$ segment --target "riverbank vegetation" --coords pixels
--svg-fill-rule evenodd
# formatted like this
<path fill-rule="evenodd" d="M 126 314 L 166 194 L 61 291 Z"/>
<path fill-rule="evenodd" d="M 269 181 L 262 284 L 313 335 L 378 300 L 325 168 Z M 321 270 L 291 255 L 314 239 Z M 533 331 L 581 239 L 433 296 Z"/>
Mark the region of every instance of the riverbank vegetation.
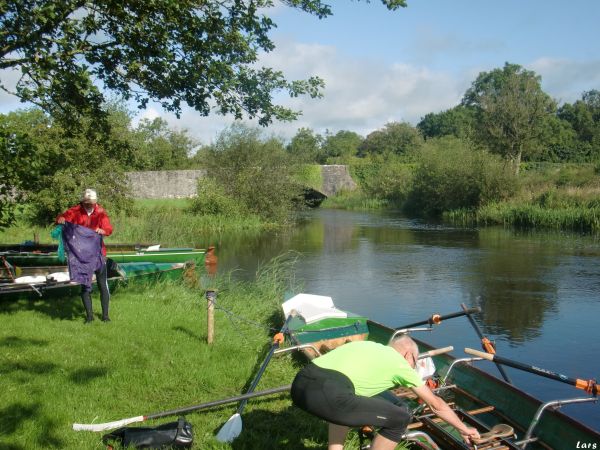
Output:
<path fill-rule="evenodd" d="M 349 130 L 320 134 L 302 127 L 288 143 L 259 129 L 238 123 L 222 131 L 214 143 L 204 146 L 190 138 L 186 131 L 172 131 L 162 119 L 143 121 L 133 128 L 131 115 L 119 104 L 108 105 L 109 133 L 104 133 L 91 121 L 80 121 L 76 130 L 37 109 L 0 115 L 0 127 L 7 170 L 2 183 L 0 226 L 16 225 L 45 225 L 75 201 L 83 188 L 93 186 L 99 189 L 101 202 L 130 235 L 133 240 L 176 240 L 191 233 L 273 229 L 294 223 L 297 213 L 307 206 L 308 193 L 322 184 L 318 164 L 346 164 L 359 187 L 356 191 L 338 194 L 324 203 L 325 208 L 398 209 L 410 215 L 443 218 L 457 224 L 537 227 L 597 231 L 600 176 L 600 91 L 586 91 L 576 103 L 559 105 L 542 90 L 540 76 L 517 65 L 508 63 L 503 67 L 479 74 L 458 105 L 444 112 L 426 114 L 417 125 L 392 121 L 364 137 Z M 140 208 L 132 203 L 126 182 L 125 170 L 203 168 L 207 175 L 198 181 L 198 194 L 186 208 Z M 151 226 L 148 221 L 165 226 Z"/>

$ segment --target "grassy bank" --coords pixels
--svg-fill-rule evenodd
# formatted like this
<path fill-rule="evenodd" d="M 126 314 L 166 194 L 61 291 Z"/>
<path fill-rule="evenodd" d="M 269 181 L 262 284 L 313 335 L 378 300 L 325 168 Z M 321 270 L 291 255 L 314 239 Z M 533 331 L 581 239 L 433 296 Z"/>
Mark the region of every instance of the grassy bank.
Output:
<path fill-rule="evenodd" d="M 53 302 L 41 301 L 0 304 L 0 342 L 3 354 L 1 369 L 3 387 L 0 393 L 0 447 L 10 449 L 58 448 L 63 449 L 102 448 L 101 433 L 75 432 L 70 428 L 73 422 L 103 422 L 176 408 L 234 396 L 245 391 L 270 347 L 273 330 L 280 328 L 283 321 L 279 306 L 286 287 L 278 270 L 265 270 L 254 284 L 234 282 L 225 278 L 218 281 L 218 305 L 230 311 L 216 310 L 216 341 L 211 347 L 206 344 L 206 323 L 205 302 L 202 291 L 174 283 L 141 289 L 128 288 L 114 293 L 111 305 L 112 322 L 107 324 L 98 320 L 85 326 L 79 298 L 65 298 Z M 232 445 L 218 443 L 214 438 L 216 432 L 235 411 L 236 404 L 187 415 L 195 430 L 195 449 L 237 448 L 254 449 L 277 448 L 322 448 L 327 440 L 325 424 L 292 406 L 287 395 L 250 401 L 243 415 L 244 431 Z M 291 382 L 299 363 L 290 356 L 274 357 L 256 390 L 284 385 Z M 166 418 L 148 425 L 163 423 L 173 419 Z M 94 307 L 99 310 L 99 300 L 94 296 Z"/>

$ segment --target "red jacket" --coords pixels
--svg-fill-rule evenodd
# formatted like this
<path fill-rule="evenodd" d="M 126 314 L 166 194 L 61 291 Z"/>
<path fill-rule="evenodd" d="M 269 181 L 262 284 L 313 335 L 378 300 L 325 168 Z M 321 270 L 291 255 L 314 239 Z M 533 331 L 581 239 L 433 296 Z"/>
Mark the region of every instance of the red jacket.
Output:
<path fill-rule="evenodd" d="M 99 204 L 95 204 L 94 207 L 93 212 L 88 216 L 87 212 L 81 204 L 79 204 L 72 207 L 57 217 L 57 219 L 63 216 L 66 221 L 89 228 L 95 231 L 96 229 L 100 228 L 105 231 L 105 236 L 111 236 L 113 229 L 108 216 L 106 212 Z M 106 248 L 103 241 L 102 243 L 102 252 L 105 257 L 106 255 Z"/>

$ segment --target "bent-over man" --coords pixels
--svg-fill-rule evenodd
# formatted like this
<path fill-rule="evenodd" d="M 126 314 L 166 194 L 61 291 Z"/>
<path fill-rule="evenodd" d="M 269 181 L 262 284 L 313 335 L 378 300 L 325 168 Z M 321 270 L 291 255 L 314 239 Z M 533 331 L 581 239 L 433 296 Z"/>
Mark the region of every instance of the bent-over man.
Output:
<path fill-rule="evenodd" d="M 329 450 L 342 450 L 349 427 L 369 425 L 381 428 L 372 443 L 371 450 L 393 450 L 402 437 L 410 420 L 410 414 L 406 409 L 387 400 L 376 396 L 395 387 L 402 386 L 412 389 L 415 394 L 427 404 L 436 415 L 457 429 L 467 444 L 474 438 L 480 438 L 477 429 L 465 425 L 444 400 L 434 394 L 425 384 L 415 369 L 419 353 L 417 344 L 408 336 L 402 335 L 394 339 L 388 346 L 368 341 L 354 341 L 343 345 L 322 356 L 315 359 L 297 374 L 292 385 L 291 393 L 294 404 L 304 410 L 329 422 Z"/>

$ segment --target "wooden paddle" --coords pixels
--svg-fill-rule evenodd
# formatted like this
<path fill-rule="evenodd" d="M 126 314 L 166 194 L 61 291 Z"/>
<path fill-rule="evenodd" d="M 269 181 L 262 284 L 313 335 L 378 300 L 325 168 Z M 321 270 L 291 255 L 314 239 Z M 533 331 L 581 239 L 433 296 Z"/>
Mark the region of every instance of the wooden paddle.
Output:
<path fill-rule="evenodd" d="M 219 431 L 215 438 L 221 442 L 231 442 L 238 437 L 242 430 L 242 423 L 241 414 L 248 400 L 244 399 L 240 403 L 236 413 L 232 415 Z M 274 352 L 284 340 L 284 335 L 287 331 L 289 322 L 296 312 L 292 311 L 285 321 L 281 331 L 274 336 L 272 345 L 265 359 L 246 393 L 248 394 L 253 392 L 263 374 Z"/>
<path fill-rule="evenodd" d="M 571 378 L 565 375 L 534 366 L 525 364 L 495 355 L 468 348 L 465 348 L 465 353 L 480 357 L 487 360 L 492 361 L 498 364 L 501 364 L 558 381 L 574 386 L 596 396 L 599 391 L 597 384 L 595 380 L 587 380 Z"/>
<path fill-rule="evenodd" d="M 495 348 L 491 341 L 486 337 L 483 334 L 479 326 L 475 321 L 464 303 L 462 303 L 461 306 L 465 312 L 471 324 L 478 336 L 481 341 L 482 346 L 483 350 L 489 354 L 495 354 L 496 352 Z M 504 369 L 500 364 L 496 364 L 497 367 L 504 380 L 510 384 L 514 384 L 506 373 Z"/>

